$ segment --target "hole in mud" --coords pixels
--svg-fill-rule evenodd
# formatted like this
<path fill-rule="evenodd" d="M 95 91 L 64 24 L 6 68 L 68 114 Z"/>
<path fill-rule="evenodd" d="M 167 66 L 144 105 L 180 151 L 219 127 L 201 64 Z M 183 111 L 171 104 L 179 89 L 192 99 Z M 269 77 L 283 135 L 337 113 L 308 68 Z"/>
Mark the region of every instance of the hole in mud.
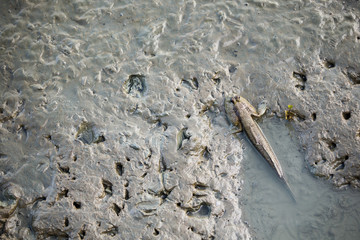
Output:
<path fill-rule="evenodd" d="M 68 227 L 69 225 L 69 221 L 67 217 L 65 217 L 64 224 L 65 227 Z"/>
<path fill-rule="evenodd" d="M 0 114 L 3 114 L 4 110 L 3 108 L 0 108 Z"/>
<path fill-rule="evenodd" d="M 78 234 L 80 238 L 80 239 L 84 239 L 85 235 L 86 235 L 86 231 L 83 229 L 81 230 L 80 231 Z"/>
<path fill-rule="evenodd" d="M 322 140 L 327 144 L 329 149 L 332 151 L 334 151 L 337 145 L 336 144 L 335 140 L 325 139 Z"/>
<path fill-rule="evenodd" d="M 129 186 L 129 182 L 127 181 L 124 183 L 124 187 L 128 187 Z"/>
<path fill-rule="evenodd" d="M 317 114 L 316 113 L 312 113 L 312 120 L 315 121 L 317 117 Z"/>
<path fill-rule="evenodd" d="M 329 141 L 328 144 L 328 148 L 332 151 L 334 151 L 337 146 L 337 144 L 333 141 Z"/>
<path fill-rule="evenodd" d="M 74 154 L 73 159 L 74 162 L 77 161 L 77 156 L 75 155 Z"/>
<path fill-rule="evenodd" d="M 112 188 L 113 184 L 109 181 L 104 179 L 102 179 L 102 182 L 105 194 L 111 196 L 112 196 Z"/>
<path fill-rule="evenodd" d="M 73 204 L 76 209 L 80 209 L 82 204 L 81 202 L 74 201 Z"/>
<path fill-rule="evenodd" d="M 118 217 L 121 211 L 121 208 L 115 203 L 113 203 L 113 208 L 112 208 L 116 214 Z"/>
<path fill-rule="evenodd" d="M 67 166 L 62 166 L 59 164 L 58 163 L 58 168 L 61 172 L 62 173 L 70 174 L 70 168 Z"/>
<path fill-rule="evenodd" d="M 305 74 L 297 72 L 293 72 L 293 77 L 303 82 L 306 82 L 307 80 L 307 78 Z"/>
<path fill-rule="evenodd" d="M 59 200 L 63 198 L 64 197 L 68 197 L 68 194 L 69 190 L 67 189 L 62 190 L 59 194 L 58 192 L 57 199 L 58 200 Z"/>
<path fill-rule="evenodd" d="M 102 135 L 98 137 L 98 139 L 93 142 L 95 143 L 100 143 L 105 141 L 106 140 L 104 136 Z"/>
<path fill-rule="evenodd" d="M 190 118 L 191 116 L 191 114 L 187 114 L 186 117 L 186 118 Z"/>
<path fill-rule="evenodd" d="M 130 158 L 126 156 L 125 159 L 128 161 L 130 161 Z"/>
<path fill-rule="evenodd" d="M 123 165 L 119 162 L 115 164 L 116 168 L 116 171 L 119 176 L 122 176 L 123 174 L 124 168 L 123 170 Z"/>
<path fill-rule="evenodd" d="M 124 199 L 127 200 L 131 197 L 129 197 L 129 192 L 126 188 L 125 190 L 125 194 Z"/>
<path fill-rule="evenodd" d="M 329 68 L 334 68 L 335 66 L 335 62 L 334 61 L 325 59 L 324 61 L 324 65 L 325 67 L 331 69 Z"/>
<path fill-rule="evenodd" d="M 343 112 L 342 115 L 345 120 L 346 120 L 350 119 L 351 115 L 351 112 L 349 111 L 345 111 L 347 112 Z"/>
<path fill-rule="evenodd" d="M 158 231 L 155 227 L 154 230 L 153 234 L 154 236 L 158 236 L 160 232 L 159 233 L 159 229 Z"/>
<path fill-rule="evenodd" d="M 46 135 L 45 138 L 50 141 L 52 139 L 51 135 Z"/>

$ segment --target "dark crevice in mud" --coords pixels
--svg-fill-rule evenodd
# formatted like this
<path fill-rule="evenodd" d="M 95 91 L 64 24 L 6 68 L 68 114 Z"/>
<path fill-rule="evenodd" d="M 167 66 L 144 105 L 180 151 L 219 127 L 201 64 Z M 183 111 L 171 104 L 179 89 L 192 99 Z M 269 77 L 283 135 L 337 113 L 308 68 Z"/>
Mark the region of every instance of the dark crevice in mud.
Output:
<path fill-rule="evenodd" d="M 316 113 L 312 113 L 312 115 L 311 116 L 313 121 L 316 121 L 317 115 Z"/>
<path fill-rule="evenodd" d="M 73 159 L 74 162 L 77 161 L 77 156 L 75 154 L 72 159 Z"/>
<path fill-rule="evenodd" d="M 63 198 L 64 197 L 68 197 L 68 194 L 69 190 L 67 189 L 62 190 L 59 194 L 58 192 L 57 199 L 58 200 L 59 200 Z"/>
<path fill-rule="evenodd" d="M 103 135 L 101 135 L 93 142 L 97 144 L 99 143 L 104 142 L 105 142 L 106 139 L 105 138 Z"/>
<path fill-rule="evenodd" d="M 113 237 L 119 233 L 119 228 L 117 226 L 113 225 L 113 226 L 102 232 L 101 233 L 101 234 L 105 234 L 109 236 Z"/>
<path fill-rule="evenodd" d="M 104 197 L 106 195 L 112 196 L 113 192 L 113 188 L 112 190 L 113 185 L 110 181 L 103 179 L 102 178 L 102 182 L 104 194 L 103 193 Z"/>
<path fill-rule="evenodd" d="M 323 63 L 326 68 L 331 69 L 329 68 L 334 68 L 335 66 L 335 62 L 333 60 L 325 59 L 324 59 Z"/>
<path fill-rule="evenodd" d="M 81 230 L 80 230 L 78 234 L 80 238 L 80 239 L 84 239 L 86 235 L 85 226 L 83 226 Z"/>
<path fill-rule="evenodd" d="M 159 163 L 159 173 L 165 172 L 167 169 L 167 165 L 165 160 L 163 156 L 160 156 Z"/>
<path fill-rule="evenodd" d="M 300 89 L 301 90 L 305 90 L 305 85 L 302 85 L 299 84 L 295 85 L 295 87 Z"/>
<path fill-rule="evenodd" d="M 351 115 L 351 112 L 350 111 L 346 111 L 342 113 L 343 118 L 346 120 L 350 119 Z"/>
<path fill-rule="evenodd" d="M 124 168 L 122 164 L 123 163 L 118 162 L 116 164 L 115 162 L 115 167 L 116 171 L 119 176 L 122 176 L 124 172 Z"/>
<path fill-rule="evenodd" d="M 73 204 L 76 209 L 81 209 L 82 203 L 78 201 L 74 201 Z"/>
<path fill-rule="evenodd" d="M 199 182 L 195 182 L 197 183 L 194 183 L 194 188 L 198 190 L 205 190 L 209 187 L 207 185 Z"/>
<path fill-rule="evenodd" d="M 68 217 L 65 217 L 64 222 L 64 226 L 67 227 L 69 226 L 69 222 Z"/>
<path fill-rule="evenodd" d="M 125 190 L 124 197 L 125 200 L 129 200 L 130 196 L 129 197 L 129 192 L 126 188 Z"/>
<path fill-rule="evenodd" d="M 61 166 L 59 163 L 58 165 L 58 169 L 59 169 L 61 173 L 70 174 L 70 168 L 67 166 Z"/>
<path fill-rule="evenodd" d="M 304 89 L 305 91 L 305 82 L 307 81 L 307 77 L 305 73 L 295 72 L 294 70 L 293 75 L 293 77 L 302 83 L 300 84 L 296 84 L 295 87 L 303 91 Z"/>
<path fill-rule="evenodd" d="M 181 80 L 181 84 L 188 88 L 188 89 L 193 90 L 198 90 L 199 86 L 199 85 L 198 81 L 196 77 L 194 77 L 190 79 L 183 79 Z"/>
<path fill-rule="evenodd" d="M 337 145 L 335 140 L 327 139 L 323 139 L 323 141 L 327 144 L 329 149 L 332 151 L 334 151 L 337 146 Z"/>
<path fill-rule="evenodd" d="M 154 228 L 153 236 L 154 234 L 154 236 L 158 236 L 160 233 L 158 229 Z"/>
<path fill-rule="evenodd" d="M 113 203 L 113 207 L 112 208 L 116 214 L 118 217 L 121 211 L 121 208 L 115 203 Z"/>
<path fill-rule="evenodd" d="M 298 72 L 293 72 L 293 77 L 300 81 L 304 82 L 308 81 L 307 80 L 306 74 Z"/>

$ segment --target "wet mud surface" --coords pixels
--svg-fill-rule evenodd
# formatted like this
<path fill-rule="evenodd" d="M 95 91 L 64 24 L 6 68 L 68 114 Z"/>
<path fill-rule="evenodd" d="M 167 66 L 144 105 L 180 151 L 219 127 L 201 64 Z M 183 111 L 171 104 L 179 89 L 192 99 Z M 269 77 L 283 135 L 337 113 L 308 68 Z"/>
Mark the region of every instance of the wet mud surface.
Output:
<path fill-rule="evenodd" d="M 49 3 L 45 1 L 1 1 L 0 54 L 0 235 L 4 239 L 251 239 L 249 228 L 244 222 L 239 198 L 242 194 L 244 175 L 242 171 L 243 151 L 226 118 L 223 105 L 225 97 L 240 94 L 256 106 L 265 99 L 269 103 L 266 115 L 284 118 L 289 105 L 293 105 L 294 116 L 288 125 L 294 128 L 304 151 L 307 170 L 343 189 L 360 187 L 359 143 L 360 139 L 359 118 L 360 58 L 359 1 L 351 1 L 344 5 L 338 1 L 257 1 L 220 3 L 203 1 L 120 1 L 78 1 Z"/>

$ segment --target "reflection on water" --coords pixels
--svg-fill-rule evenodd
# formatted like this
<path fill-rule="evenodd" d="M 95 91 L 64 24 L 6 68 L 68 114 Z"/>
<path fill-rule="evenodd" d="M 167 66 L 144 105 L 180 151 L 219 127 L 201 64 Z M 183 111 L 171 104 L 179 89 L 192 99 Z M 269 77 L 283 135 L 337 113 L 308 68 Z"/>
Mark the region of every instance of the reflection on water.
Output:
<path fill-rule="evenodd" d="M 245 149 L 245 154 L 243 162 L 243 167 L 245 183 L 241 200 L 244 211 L 244 220 L 248 222 L 253 233 L 254 239 L 329 239 L 356 239 L 360 234 L 360 193 L 352 190 L 341 191 L 336 189 L 327 182 L 314 178 L 306 167 L 303 154 L 299 151 L 300 147 L 295 138 L 291 136 L 291 131 L 285 126 L 290 124 L 284 120 L 279 120 L 275 118 L 265 118 L 260 125 L 279 158 L 289 183 L 295 194 L 297 202 L 294 203 L 282 183 L 278 179 L 274 171 L 260 155 L 243 134 L 239 135 Z"/>

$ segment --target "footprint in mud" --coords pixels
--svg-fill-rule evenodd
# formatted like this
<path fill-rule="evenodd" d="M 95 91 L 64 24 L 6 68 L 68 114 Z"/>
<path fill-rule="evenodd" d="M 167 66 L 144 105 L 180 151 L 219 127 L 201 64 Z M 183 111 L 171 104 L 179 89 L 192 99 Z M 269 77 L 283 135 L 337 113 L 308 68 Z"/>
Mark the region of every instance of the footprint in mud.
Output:
<path fill-rule="evenodd" d="M 333 164 L 332 168 L 336 171 L 339 171 L 344 169 L 345 167 L 345 162 L 350 158 L 348 157 L 350 156 L 347 155 L 337 158 Z"/>
<path fill-rule="evenodd" d="M 124 82 L 123 87 L 124 91 L 128 94 L 135 97 L 141 97 L 145 95 L 147 88 L 146 82 L 145 80 L 145 76 L 140 74 L 132 74 L 134 75 L 130 75 L 128 79 Z"/>
<path fill-rule="evenodd" d="M 187 210 L 186 213 L 188 216 L 193 217 L 206 217 L 210 216 L 211 210 L 211 205 L 208 203 L 204 202 L 200 204 L 200 205 Z"/>
<path fill-rule="evenodd" d="M 183 79 L 181 80 L 181 84 L 183 85 L 191 90 L 198 90 L 199 86 L 199 83 L 196 77 L 194 77 L 190 79 Z"/>
<path fill-rule="evenodd" d="M 300 81 L 302 83 L 300 84 L 295 85 L 295 87 L 300 89 L 301 90 L 305 90 L 305 82 L 307 81 L 307 77 L 306 77 L 305 73 L 295 72 L 294 70 L 293 75 L 293 77 Z"/>
<path fill-rule="evenodd" d="M 97 143 L 103 142 L 106 140 L 105 139 L 104 135 L 100 134 L 97 130 L 95 126 L 95 124 L 84 121 L 80 124 L 79 129 L 75 136 L 76 139 L 81 141 L 86 144 Z"/>

